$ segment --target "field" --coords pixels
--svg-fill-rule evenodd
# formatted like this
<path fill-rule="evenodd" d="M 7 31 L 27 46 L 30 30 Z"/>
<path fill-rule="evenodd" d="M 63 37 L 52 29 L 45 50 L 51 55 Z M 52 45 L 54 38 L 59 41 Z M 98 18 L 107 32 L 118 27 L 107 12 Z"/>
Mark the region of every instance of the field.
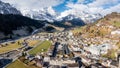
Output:
<path fill-rule="evenodd" d="M 26 59 L 24 58 L 26 57 L 18 57 L 20 58 L 15 61 L 11 63 L 7 66 L 4 68 L 39 68 L 41 67 L 36 67 L 38 66 L 34 65 L 34 62 L 30 62 Z"/>
<path fill-rule="evenodd" d="M 72 29 L 73 34 L 83 32 L 83 30 L 88 26 L 83 26 L 76 28 L 73 30 Z"/>
<path fill-rule="evenodd" d="M 113 19 L 109 20 L 109 21 L 112 25 L 116 27 L 120 27 L 120 19 L 118 18 Z"/>
<path fill-rule="evenodd" d="M 30 51 L 29 50 L 29 54 L 34 55 L 35 55 L 42 52 L 46 52 L 52 44 L 51 43 L 50 41 L 45 41 L 41 43 L 34 48 Z"/>
<path fill-rule="evenodd" d="M 114 22 L 113 25 L 117 27 L 120 27 L 120 22 Z"/>
<path fill-rule="evenodd" d="M 19 48 L 22 47 L 19 43 L 18 45 L 18 41 L 21 43 L 23 42 L 23 39 L 20 39 L 15 42 L 16 43 L 10 43 L 10 42 L 6 44 L 1 44 L 5 47 L 0 47 L 0 53 L 3 53 L 11 51 Z M 27 40 L 29 46 L 33 46 L 40 42 L 39 40 Z"/>
<path fill-rule="evenodd" d="M 34 46 L 41 41 L 37 40 L 27 40 L 29 46 Z"/>
<path fill-rule="evenodd" d="M 77 28 L 72 31 L 74 34 L 77 33 L 82 32 L 82 27 L 78 28 Z"/>
<path fill-rule="evenodd" d="M 6 67 L 7 68 L 30 68 L 25 65 L 25 64 L 18 60 L 15 61 Z"/>
<path fill-rule="evenodd" d="M 4 53 L 9 51 L 14 50 L 21 47 L 21 45 L 18 45 L 17 41 L 16 43 L 7 43 L 7 45 L 3 47 L 0 48 L 0 53 Z M 5 44 L 4 43 L 4 45 L 5 45 Z"/>
<path fill-rule="evenodd" d="M 20 59 L 19 60 L 23 63 L 26 64 L 27 67 L 32 68 L 39 68 L 41 67 L 37 67 L 35 64 L 35 62 L 30 61 L 23 56 L 22 56 L 18 58 Z"/>

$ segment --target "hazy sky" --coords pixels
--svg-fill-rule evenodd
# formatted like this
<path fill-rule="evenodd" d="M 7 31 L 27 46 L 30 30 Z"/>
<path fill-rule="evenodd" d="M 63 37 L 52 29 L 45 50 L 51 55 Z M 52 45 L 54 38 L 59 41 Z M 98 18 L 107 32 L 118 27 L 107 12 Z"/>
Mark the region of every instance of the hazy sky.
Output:
<path fill-rule="evenodd" d="M 98 13 L 107 14 L 113 12 L 120 12 L 120 0 L 1 0 L 3 1 L 11 4 L 15 6 L 19 9 L 37 9 L 37 10 L 45 7 L 49 7 L 51 6 L 53 7 L 55 11 L 60 12 L 69 11 L 67 10 L 76 9 L 87 11 L 93 13 Z"/>

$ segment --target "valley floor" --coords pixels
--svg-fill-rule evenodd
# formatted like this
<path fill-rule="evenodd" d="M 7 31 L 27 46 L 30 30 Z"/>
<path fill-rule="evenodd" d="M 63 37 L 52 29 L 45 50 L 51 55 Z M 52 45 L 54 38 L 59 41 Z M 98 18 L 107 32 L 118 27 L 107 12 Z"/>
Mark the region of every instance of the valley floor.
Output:
<path fill-rule="evenodd" d="M 92 38 L 88 38 L 82 37 L 82 35 L 77 36 L 71 31 L 64 31 L 64 32 L 46 33 L 39 33 L 28 37 L 21 40 L 9 43 L 14 45 L 7 45 L 4 47 L 0 47 L 3 48 L 9 48 L 9 46 L 13 46 L 16 44 L 20 46 L 19 48 L 11 49 L 10 50 L 12 51 L 8 52 L 7 51 L 9 50 L 2 50 L 4 51 L 0 56 L 1 59 L 12 59 L 12 64 L 11 62 L 7 64 L 6 68 L 17 68 L 21 66 L 24 68 L 37 68 L 48 67 L 52 68 L 71 67 L 79 67 L 83 68 L 95 66 L 94 67 L 106 67 L 117 68 L 118 66 L 117 53 L 116 49 L 118 48 L 114 45 L 117 41 L 118 40 L 112 40 L 108 38 L 102 38 L 98 37 Z M 0 61 L 1 64 L 4 61 Z M 5 52 L 7 53 L 4 53 Z M 31 67 L 32 66 L 34 67 Z"/>

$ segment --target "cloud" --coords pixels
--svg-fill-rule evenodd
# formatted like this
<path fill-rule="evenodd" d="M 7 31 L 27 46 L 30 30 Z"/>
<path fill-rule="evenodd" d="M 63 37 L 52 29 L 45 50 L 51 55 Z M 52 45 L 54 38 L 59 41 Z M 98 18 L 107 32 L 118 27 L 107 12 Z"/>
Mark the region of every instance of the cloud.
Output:
<path fill-rule="evenodd" d="M 107 9 L 104 9 L 102 12 L 103 15 L 109 14 L 113 12 L 117 12 L 120 13 L 120 4 L 117 5 Z"/>
<path fill-rule="evenodd" d="M 64 0 L 1 0 L 4 2 L 9 3 L 15 6 L 20 9 L 38 9 L 51 6 L 56 6 L 64 2 Z"/>
<path fill-rule="evenodd" d="M 65 12 L 69 13 L 67 12 L 70 11 L 71 13 L 72 9 L 75 9 L 79 11 L 84 11 L 89 13 L 92 14 L 100 13 L 100 14 L 104 15 L 108 14 L 112 12 L 119 12 L 120 14 L 120 9 L 119 11 L 120 7 L 120 0 L 96 0 L 92 2 L 85 4 L 81 2 L 85 1 L 86 0 L 80 0 L 80 2 L 81 3 L 69 3 L 65 6 L 69 8 L 70 9 L 65 11 Z M 78 0 L 78 1 L 79 1 L 79 0 Z"/>
<path fill-rule="evenodd" d="M 77 3 L 83 4 L 87 4 L 92 2 L 96 0 L 77 0 Z"/>
<path fill-rule="evenodd" d="M 6 2 L 12 4 L 16 7 L 18 8 L 16 9 L 24 9 L 37 10 L 45 7 L 56 6 L 65 2 L 66 6 L 64 7 L 68 8 L 64 11 L 62 12 L 68 13 L 74 11 L 83 11 L 88 12 L 92 14 L 97 13 L 101 13 L 99 14 L 105 15 L 112 12 L 120 12 L 120 0 L 3 0 L 1 1 Z"/>
<path fill-rule="evenodd" d="M 71 9 L 76 9 L 83 10 L 88 9 L 88 6 L 87 5 L 79 4 L 68 3 L 66 6 Z"/>
<path fill-rule="evenodd" d="M 99 7 L 104 6 L 102 7 L 109 5 L 114 5 L 119 3 L 120 1 L 118 0 L 97 0 L 89 4 L 89 6 L 94 7 Z"/>
<path fill-rule="evenodd" d="M 99 7 L 100 8 L 92 7 L 90 9 L 89 7 L 89 12 L 94 14 L 95 12 L 95 14 L 100 13 L 104 10 L 103 8 Z"/>
<path fill-rule="evenodd" d="M 77 3 L 81 3 L 85 2 L 85 0 L 78 0 Z"/>

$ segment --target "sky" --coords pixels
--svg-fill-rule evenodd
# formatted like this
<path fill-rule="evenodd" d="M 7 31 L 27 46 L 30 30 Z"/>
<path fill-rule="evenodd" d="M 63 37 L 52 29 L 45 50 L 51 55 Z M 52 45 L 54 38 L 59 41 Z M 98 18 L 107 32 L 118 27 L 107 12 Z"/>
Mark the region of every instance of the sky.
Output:
<path fill-rule="evenodd" d="M 104 14 L 102 15 L 108 14 L 112 12 L 120 12 L 120 0 L 3 0 L 1 1 L 9 3 L 11 4 L 19 9 L 34 9 L 38 10 L 42 8 L 49 7 L 53 7 L 53 8 L 55 11 L 60 13 L 68 11 L 75 9 L 80 11 L 84 11 L 92 13 L 99 13 Z"/>

